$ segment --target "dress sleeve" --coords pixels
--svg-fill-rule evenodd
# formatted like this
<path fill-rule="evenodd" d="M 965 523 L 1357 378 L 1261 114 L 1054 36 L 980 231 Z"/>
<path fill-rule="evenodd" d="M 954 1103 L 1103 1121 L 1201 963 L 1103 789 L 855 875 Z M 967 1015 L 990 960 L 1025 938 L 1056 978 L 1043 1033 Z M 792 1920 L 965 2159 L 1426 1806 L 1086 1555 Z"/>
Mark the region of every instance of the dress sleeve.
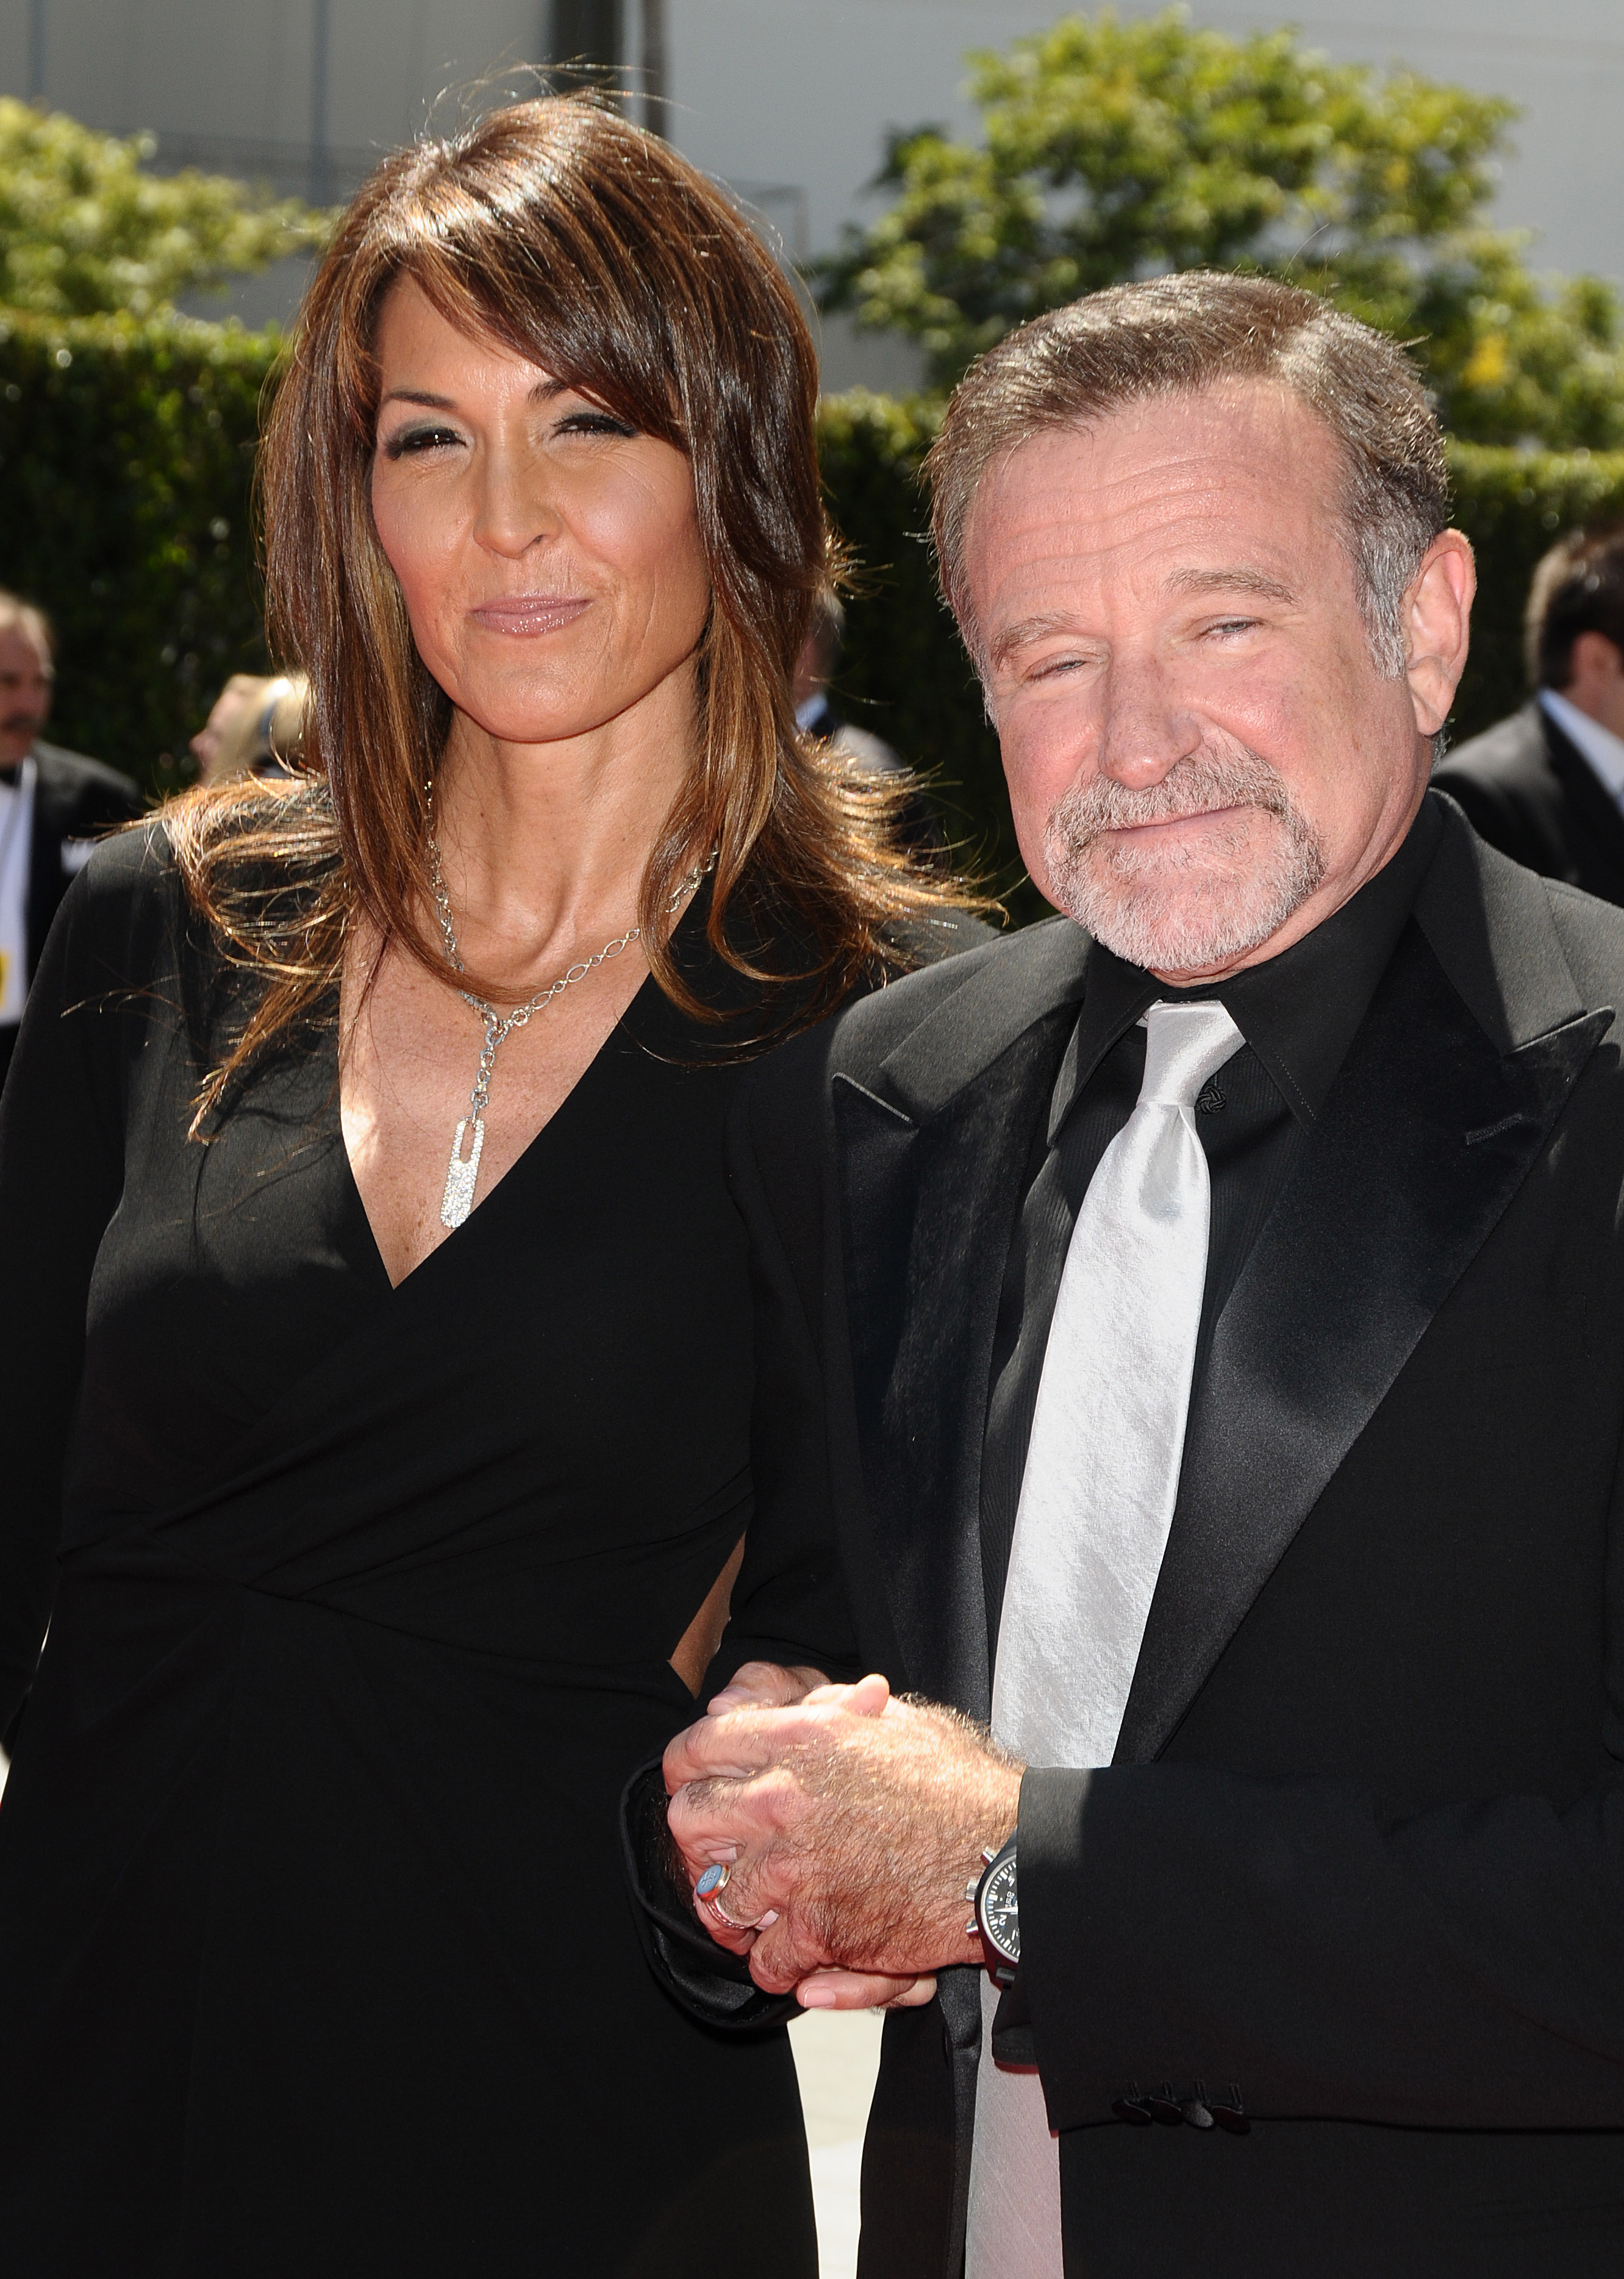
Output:
<path fill-rule="evenodd" d="M 855 1680 L 864 1669 L 844 1578 L 830 1454 L 825 1363 L 819 1339 L 825 1264 L 821 1155 L 807 1144 L 820 1130 L 816 1093 L 804 1083 L 778 1086 L 770 1109 L 748 1078 L 736 1097 L 728 1135 L 728 1180 L 749 1239 L 755 1376 L 751 1452 L 755 1503 L 727 1630 L 701 1697 L 715 1691 L 749 1659 L 819 1668 L 833 1679 Z M 762 1160 L 763 1144 L 777 1178 L 770 1184 Z M 784 1225 L 784 1199 L 793 1201 L 792 1224 Z"/>
<path fill-rule="evenodd" d="M 122 1057 L 131 1024 L 130 917 L 132 883 L 153 861 L 149 840 L 130 837 L 98 851 L 69 891 L 56 917 L 33 986 L 0 1103 L 0 1308 L 8 1325 L 6 1360 L 0 1376 L 0 1446 L 6 1452 L 0 1508 L 0 1733 L 8 1733 L 33 1678 L 50 1609 L 61 1517 L 65 1461 L 82 1369 L 88 1293 L 98 1246 L 121 1195 L 124 1161 Z"/>
<path fill-rule="evenodd" d="M 822 1248 L 816 1155 L 808 1164 L 775 1151 L 775 1168 L 788 1174 L 787 1189 L 808 1204 L 786 1235 L 778 1223 L 759 1160 L 750 1079 L 736 1095 L 728 1142 L 729 1186 L 746 1224 L 750 1243 L 755 1383 L 752 1425 L 754 1508 L 728 1627 L 699 1693 L 705 1700 L 750 1659 L 817 1667 L 834 1678 L 856 1678 L 862 1668 L 842 1577 L 829 1465 L 823 1369 L 808 1307 L 817 1291 Z M 620 1824 L 624 1862 L 640 1940 L 652 1972 L 679 2005 L 718 2031 L 747 2032 L 783 2023 L 800 2013 L 794 1998 L 764 1995 L 748 1976 L 747 1962 L 711 1942 L 695 1916 L 687 1881 L 667 1834 L 665 1788 L 656 1762 L 636 1774 L 623 1795 Z M 808 1121 L 792 1114 L 788 1128 L 804 1138 Z"/>

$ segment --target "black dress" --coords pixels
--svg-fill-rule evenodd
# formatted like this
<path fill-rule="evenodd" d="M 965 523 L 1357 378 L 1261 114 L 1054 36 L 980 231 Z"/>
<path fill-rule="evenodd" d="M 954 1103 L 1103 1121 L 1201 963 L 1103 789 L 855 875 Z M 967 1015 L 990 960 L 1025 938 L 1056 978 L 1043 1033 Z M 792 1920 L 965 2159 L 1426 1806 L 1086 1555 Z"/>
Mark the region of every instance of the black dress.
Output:
<path fill-rule="evenodd" d="M 0 2266 L 11 2279 L 447 2275 L 711 2273 L 740 2244 L 772 2279 L 816 2273 L 808 2175 L 791 2054 L 782 2031 L 723 2040 L 668 2001 L 643 1963 L 615 1845 L 622 1782 L 693 1714 L 669 1659 L 748 1519 L 751 1361 L 745 1243 L 722 1177 L 722 1127 L 734 1075 L 649 982 L 553 1120 L 459 1232 L 392 1290 L 342 1147 L 332 1030 L 261 1072 L 206 1144 L 186 1140 L 219 982 L 157 830 L 100 850 L 71 894 L 37 979 L 0 1116 L 0 1285 L 7 1347 L 0 1386 L 0 1716 L 12 1715 L 50 1622 L 0 1814 Z M 680 940 L 693 975 L 719 977 L 691 913 Z"/>

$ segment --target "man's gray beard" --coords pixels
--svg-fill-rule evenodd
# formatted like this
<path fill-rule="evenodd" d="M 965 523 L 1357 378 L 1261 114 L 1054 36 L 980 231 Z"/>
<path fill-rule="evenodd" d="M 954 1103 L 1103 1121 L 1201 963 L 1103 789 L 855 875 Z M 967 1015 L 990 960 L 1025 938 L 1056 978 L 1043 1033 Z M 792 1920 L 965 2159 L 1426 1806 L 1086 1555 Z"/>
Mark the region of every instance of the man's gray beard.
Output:
<path fill-rule="evenodd" d="M 1279 772 L 1257 755 L 1237 745 L 1232 754 L 1196 753 L 1176 762 L 1159 785 L 1137 792 L 1103 777 L 1066 793 L 1052 812 L 1045 833 L 1045 856 L 1058 905 L 1109 949 L 1130 963 L 1165 974 L 1199 972 L 1225 964 L 1264 943 L 1294 914 L 1324 877 L 1325 857 L 1318 835 L 1296 807 Z M 1260 809 L 1277 818 L 1260 862 L 1253 856 L 1251 870 L 1212 867 L 1206 892 L 1191 906 L 1184 896 L 1190 873 L 1202 859 L 1194 851 L 1144 857 L 1121 847 L 1100 848 L 1101 833 L 1230 806 L 1240 810 L 1230 843 L 1239 856 L 1252 818 L 1248 811 Z"/>

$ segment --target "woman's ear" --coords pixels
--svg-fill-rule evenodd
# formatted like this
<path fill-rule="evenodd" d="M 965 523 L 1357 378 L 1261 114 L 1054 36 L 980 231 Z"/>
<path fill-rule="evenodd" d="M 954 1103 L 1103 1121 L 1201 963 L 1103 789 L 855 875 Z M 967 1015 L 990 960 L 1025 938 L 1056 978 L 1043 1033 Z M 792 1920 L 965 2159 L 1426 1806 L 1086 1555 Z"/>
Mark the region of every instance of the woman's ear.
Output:
<path fill-rule="evenodd" d="M 1470 611 L 1476 587 L 1475 559 L 1470 543 L 1459 531 L 1451 528 L 1434 538 L 1406 595 L 1404 606 L 1407 662 L 1406 669 L 1418 732 L 1424 736 L 1435 736 L 1444 725 L 1468 655 Z"/>

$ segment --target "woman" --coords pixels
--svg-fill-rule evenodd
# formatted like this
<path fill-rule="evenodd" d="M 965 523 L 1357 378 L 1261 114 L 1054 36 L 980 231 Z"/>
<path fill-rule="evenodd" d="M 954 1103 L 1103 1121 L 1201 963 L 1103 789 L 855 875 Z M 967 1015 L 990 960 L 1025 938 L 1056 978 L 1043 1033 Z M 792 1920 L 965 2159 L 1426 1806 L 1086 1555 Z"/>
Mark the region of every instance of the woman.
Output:
<path fill-rule="evenodd" d="M 613 1838 L 621 1782 L 691 1715 L 749 1514 L 750 1351 L 743 1239 L 721 1178 L 721 1126 L 740 1060 L 885 973 L 898 928 L 945 903 L 947 887 L 886 850 L 887 793 L 836 774 L 794 737 L 788 677 L 831 556 L 813 453 L 814 354 L 788 286 L 721 198 L 661 143 L 580 101 L 544 101 L 386 163 L 351 209 L 311 288 L 269 427 L 264 469 L 269 587 L 282 653 L 310 679 L 300 772 L 199 791 L 88 865 L 38 981 L 0 1130 L 0 1288 L 25 1334 L 4 1384 L 11 1490 L 0 1551 L 0 1658 L 9 1719 L 50 1623 L 0 1819 L 0 2230 L 8 2275 L 697 2273 L 739 2239 L 776 2275 L 815 2271 L 806 2160 L 784 2037 L 722 2042 L 667 2003 L 641 1963 Z"/>

